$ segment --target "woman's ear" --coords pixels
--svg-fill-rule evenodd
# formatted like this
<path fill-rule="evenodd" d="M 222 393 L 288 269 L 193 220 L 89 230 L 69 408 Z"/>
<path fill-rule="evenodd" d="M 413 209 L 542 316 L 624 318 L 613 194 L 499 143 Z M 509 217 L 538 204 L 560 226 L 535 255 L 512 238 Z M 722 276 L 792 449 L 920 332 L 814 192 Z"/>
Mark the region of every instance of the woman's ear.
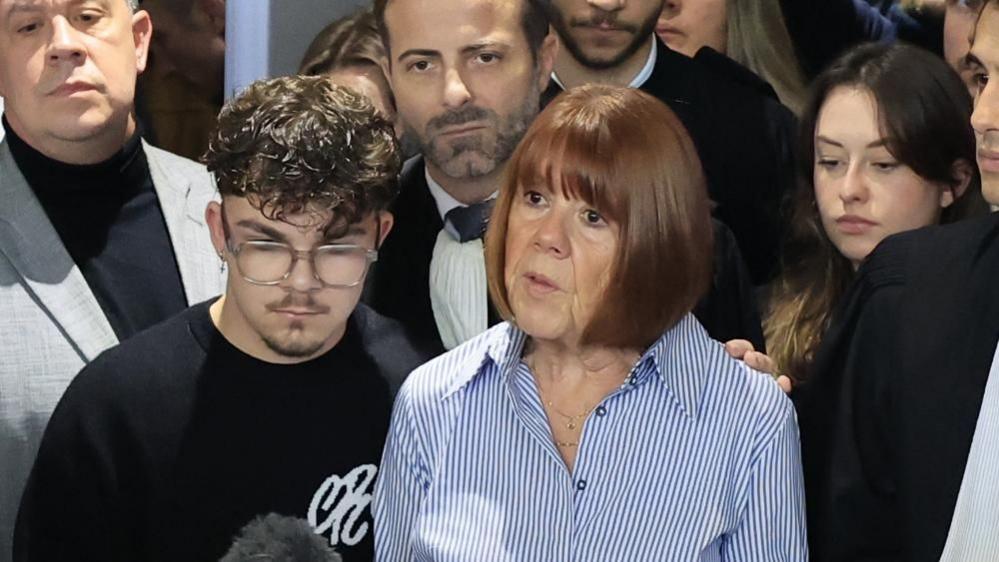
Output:
<path fill-rule="evenodd" d="M 967 191 L 974 174 L 974 166 L 966 160 L 960 159 L 955 162 L 952 166 L 951 175 L 953 179 L 953 183 L 941 191 L 940 206 L 945 209 L 951 205 Z"/>

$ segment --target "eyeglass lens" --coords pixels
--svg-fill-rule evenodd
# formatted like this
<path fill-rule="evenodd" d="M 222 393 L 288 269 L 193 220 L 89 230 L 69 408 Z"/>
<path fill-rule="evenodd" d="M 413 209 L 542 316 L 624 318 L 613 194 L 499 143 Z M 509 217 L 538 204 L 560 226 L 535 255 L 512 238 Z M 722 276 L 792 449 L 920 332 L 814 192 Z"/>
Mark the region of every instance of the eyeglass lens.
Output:
<path fill-rule="evenodd" d="M 292 268 L 294 259 L 293 251 L 285 245 L 266 242 L 248 242 L 243 244 L 237 257 L 237 264 L 242 275 L 253 281 L 264 283 L 272 283 L 282 280 Z M 368 266 L 368 258 L 366 249 L 355 247 L 343 247 L 329 246 L 317 248 L 313 253 L 313 266 L 317 277 L 324 283 L 330 285 L 354 285 L 362 279 Z"/>

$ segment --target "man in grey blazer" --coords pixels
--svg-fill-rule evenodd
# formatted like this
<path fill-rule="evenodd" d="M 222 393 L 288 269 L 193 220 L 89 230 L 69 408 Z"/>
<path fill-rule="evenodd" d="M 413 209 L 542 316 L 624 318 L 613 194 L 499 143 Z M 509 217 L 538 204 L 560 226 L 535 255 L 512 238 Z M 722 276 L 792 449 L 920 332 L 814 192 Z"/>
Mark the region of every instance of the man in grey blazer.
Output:
<path fill-rule="evenodd" d="M 0 143 L 0 561 L 9 560 L 17 506 L 47 420 L 69 382 L 84 365 L 118 341 L 187 307 L 221 293 L 223 279 L 204 219 L 205 206 L 215 197 L 212 179 L 203 166 L 142 143 L 133 112 L 136 75 L 144 69 L 152 27 L 147 13 L 138 10 L 134 0 L 111 0 L 84 3 L 59 0 L 0 0 L 0 94 L 4 99 L 5 138 Z"/>

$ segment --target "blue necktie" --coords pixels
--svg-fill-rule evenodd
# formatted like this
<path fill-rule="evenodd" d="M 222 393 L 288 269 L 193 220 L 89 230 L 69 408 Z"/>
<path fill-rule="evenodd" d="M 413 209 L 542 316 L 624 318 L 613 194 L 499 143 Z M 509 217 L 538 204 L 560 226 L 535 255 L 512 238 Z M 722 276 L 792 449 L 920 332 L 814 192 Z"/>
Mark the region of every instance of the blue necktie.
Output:
<path fill-rule="evenodd" d="M 484 235 L 495 199 L 491 199 L 468 206 L 457 207 L 446 213 L 445 219 L 459 235 L 458 239 L 461 243 L 480 238 Z"/>

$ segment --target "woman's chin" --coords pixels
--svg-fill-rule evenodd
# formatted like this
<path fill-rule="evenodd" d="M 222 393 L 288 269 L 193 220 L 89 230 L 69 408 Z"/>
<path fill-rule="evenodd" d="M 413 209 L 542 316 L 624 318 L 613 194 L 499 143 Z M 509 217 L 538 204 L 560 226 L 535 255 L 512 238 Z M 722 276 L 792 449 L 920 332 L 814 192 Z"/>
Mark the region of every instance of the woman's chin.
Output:
<path fill-rule="evenodd" d="M 569 331 L 567 327 L 569 323 L 565 321 L 564 316 L 558 311 L 545 307 L 534 306 L 521 309 L 521 314 L 515 313 L 517 326 L 532 338 L 541 340 L 552 341 L 562 339 Z"/>

